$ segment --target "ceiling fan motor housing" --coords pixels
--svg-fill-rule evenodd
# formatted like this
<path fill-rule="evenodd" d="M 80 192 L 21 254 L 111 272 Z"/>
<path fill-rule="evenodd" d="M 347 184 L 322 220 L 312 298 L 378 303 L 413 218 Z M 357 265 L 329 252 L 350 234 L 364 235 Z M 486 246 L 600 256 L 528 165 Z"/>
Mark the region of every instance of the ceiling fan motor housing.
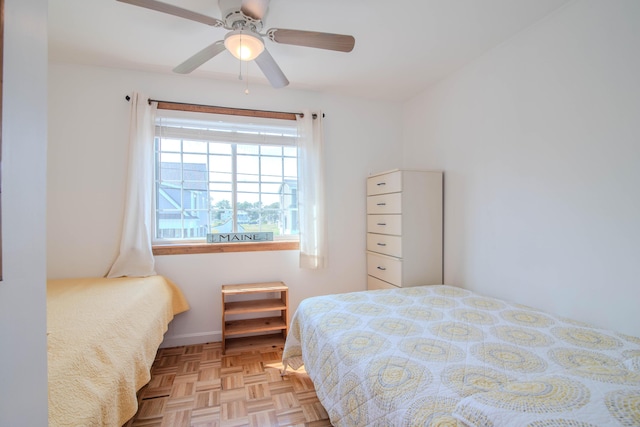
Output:
<path fill-rule="evenodd" d="M 257 32 L 261 31 L 263 27 L 263 23 L 261 19 L 256 19 L 242 12 L 242 0 L 219 0 L 219 6 L 222 18 L 225 23 L 226 28 L 235 30 L 240 29 L 247 28 Z"/>

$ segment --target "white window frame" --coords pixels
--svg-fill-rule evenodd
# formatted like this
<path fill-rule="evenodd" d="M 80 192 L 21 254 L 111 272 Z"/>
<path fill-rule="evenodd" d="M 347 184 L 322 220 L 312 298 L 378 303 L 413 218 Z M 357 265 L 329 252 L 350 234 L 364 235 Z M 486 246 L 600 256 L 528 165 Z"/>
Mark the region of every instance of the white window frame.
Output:
<path fill-rule="evenodd" d="M 156 141 L 160 137 L 218 142 L 231 144 L 270 145 L 286 147 L 297 147 L 297 126 L 296 121 L 257 117 L 249 117 L 221 114 L 201 113 L 190 111 L 158 110 L 156 120 Z M 158 202 L 156 198 L 159 183 L 156 172 L 157 162 L 157 149 L 154 149 L 154 196 L 152 213 L 153 235 L 153 245 L 165 245 L 195 243 L 205 243 L 207 238 L 158 238 L 157 222 Z M 237 187 L 238 175 L 235 166 L 236 162 L 234 157 L 231 183 L 233 197 L 232 202 L 234 223 L 237 227 Z M 274 237 L 275 241 L 298 241 L 298 233 Z M 209 203 L 207 219 L 210 225 L 212 208 Z M 236 145 L 232 145 L 233 157 L 236 153 Z M 296 184 L 299 179 L 296 167 Z M 184 154 L 183 146 L 179 153 Z M 299 161 L 299 152 L 295 159 Z M 263 194 L 261 189 L 258 194 Z"/>

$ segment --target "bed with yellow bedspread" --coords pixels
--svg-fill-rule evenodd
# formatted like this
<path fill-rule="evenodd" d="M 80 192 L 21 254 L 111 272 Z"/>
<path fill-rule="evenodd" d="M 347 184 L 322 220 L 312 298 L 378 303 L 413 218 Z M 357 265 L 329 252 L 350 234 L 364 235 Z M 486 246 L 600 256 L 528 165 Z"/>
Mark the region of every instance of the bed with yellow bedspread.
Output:
<path fill-rule="evenodd" d="M 519 305 L 478 295 L 456 287 L 439 285 L 387 290 L 369 291 L 309 298 L 302 302 L 293 316 L 283 355 L 284 364 L 294 369 L 304 365 L 334 426 L 366 426 L 579 427 L 640 426 L 640 338 L 601 329 Z"/>
<path fill-rule="evenodd" d="M 137 412 L 136 391 L 150 380 L 150 369 L 169 322 L 173 319 L 174 315 L 190 309 L 178 286 L 160 275 L 143 278 L 84 278 L 47 281 L 47 326 L 49 405 L 49 426 L 121 426 Z"/>

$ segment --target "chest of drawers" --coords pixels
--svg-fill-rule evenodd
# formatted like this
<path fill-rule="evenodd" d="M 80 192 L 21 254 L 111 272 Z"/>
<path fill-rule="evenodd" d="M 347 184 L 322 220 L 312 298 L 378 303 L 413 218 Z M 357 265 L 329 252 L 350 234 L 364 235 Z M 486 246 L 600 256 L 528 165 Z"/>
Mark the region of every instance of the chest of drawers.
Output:
<path fill-rule="evenodd" d="M 441 284 L 443 280 L 443 172 L 408 170 L 394 170 L 369 176 L 367 180 L 367 259 L 368 289 L 375 289 L 433 284 Z"/>

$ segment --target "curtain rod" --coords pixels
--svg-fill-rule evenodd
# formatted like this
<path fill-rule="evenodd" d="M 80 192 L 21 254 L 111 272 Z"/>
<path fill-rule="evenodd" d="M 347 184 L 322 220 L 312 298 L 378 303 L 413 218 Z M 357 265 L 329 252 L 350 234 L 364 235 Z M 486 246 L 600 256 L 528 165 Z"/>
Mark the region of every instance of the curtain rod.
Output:
<path fill-rule="evenodd" d="M 254 117 L 264 117 L 295 120 L 295 116 L 305 117 L 303 113 L 283 112 L 263 110 L 244 109 L 236 108 L 214 106 L 188 103 L 157 100 L 149 98 L 147 103 L 158 102 L 158 108 L 164 109 L 190 111 L 194 111 L 218 113 L 233 115 L 240 115 Z M 313 113 L 311 118 L 315 119 L 317 118 L 317 114 Z M 125 96 L 126 101 L 130 101 L 130 95 Z M 324 119 L 325 115 L 323 112 L 322 116 Z"/>

